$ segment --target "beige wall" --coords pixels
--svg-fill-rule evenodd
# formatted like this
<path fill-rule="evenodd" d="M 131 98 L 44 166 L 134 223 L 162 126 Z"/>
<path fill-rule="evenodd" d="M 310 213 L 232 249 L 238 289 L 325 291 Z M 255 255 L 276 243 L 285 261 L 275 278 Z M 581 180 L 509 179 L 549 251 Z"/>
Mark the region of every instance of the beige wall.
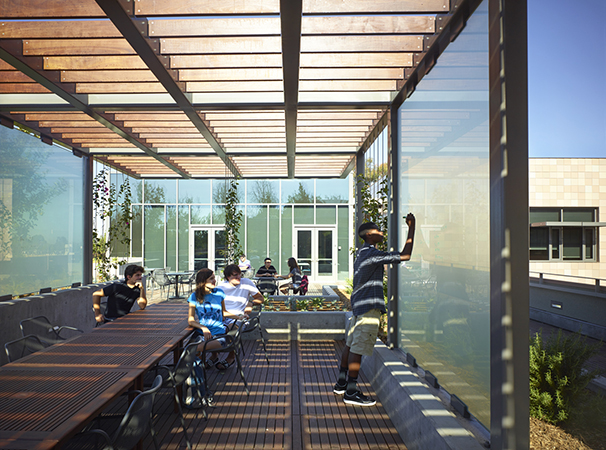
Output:
<path fill-rule="evenodd" d="M 529 163 L 529 207 L 599 207 L 599 222 L 606 222 L 606 158 L 530 158 Z M 530 271 L 593 278 L 600 278 L 606 280 L 606 228 L 599 228 L 599 243 L 598 262 L 589 263 L 577 262 L 530 262 Z M 591 280 L 586 281 L 593 284 Z"/>

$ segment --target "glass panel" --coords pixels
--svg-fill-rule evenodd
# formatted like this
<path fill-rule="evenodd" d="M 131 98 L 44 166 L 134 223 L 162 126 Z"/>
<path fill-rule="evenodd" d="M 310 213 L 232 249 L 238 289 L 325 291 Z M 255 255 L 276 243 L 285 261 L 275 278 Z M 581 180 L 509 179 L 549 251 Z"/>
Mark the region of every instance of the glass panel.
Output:
<path fill-rule="evenodd" d="M 292 243 L 293 235 L 292 210 L 292 206 L 284 206 L 282 209 L 281 226 L 281 230 L 280 234 L 281 238 L 281 259 L 278 264 L 273 265 L 278 269 L 279 273 L 284 274 L 289 272 L 287 261 L 289 257 L 293 256 L 293 241 Z"/>
<path fill-rule="evenodd" d="M 164 239 L 165 235 L 164 220 L 164 206 L 145 206 L 144 209 L 145 216 L 144 221 L 144 248 L 145 252 L 144 259 L 144 265 L 149 268 L 161 268 L 165 267 L 164 256 Z"/>
<path fill-rule="evenodd" d="M 197 271 L 203 268 L 208 268 L 209 251 L 208 238 L 208 230 L 194 230 L 194 270 Z"/>
<path fill-rule="evenodd" d="M 267 255 L 267 239 L 268 233 L 267 206 L 247 206 L 246 210 L 247 228 L 247 247 L 246 254 L 255 270 L 262 266 L 264 260 Z"/>
<path fill-rule="evenodd" d="M 338 280 L 346 280 L 349 276 L 349 247 L 351 246 L 349 238 L 349 223 L 350 211 L 348 206 L 340 206 L 338 209 L 338 229 L 337 233 L 338 237 Z"/>
<path fill-rule="evenodd" d="M 329 230 L 318 230 L 318 275 L 332 275 L 333 271 L 332 267 L 333 259 L 333 232 Z"/>
<path fill-rule="evenodd" d="M 336 207 L 332 206 L 316 206 L 316 224 L 336 224 Z"/>
<path fill-rule="evenodd" d="M 594 257 L 594 253 L 593 249 L 594 245 L 594 229 L 586 228 L 585 230 L 584 228 L 585 238 L 585 259 L 593 259 Z"/>
<path fill-rule="evenodd" d="M 247 203 L 279 203 L 279 181 L 275 180 L 247 180 Z"/>
<path fill-rule="evenodd" d="M 408 184 L 408 202 L 411 204 L 425 204 L 425 180 L 417 180 L 411 179 Z"/>
<path fill-rule="evenodd" d="M 192 225 L 199 224 L 211 224 L 211 206 L 205 206 L 191 205 L 191 213 L 190 222 Z"/>
<path fill-rule="evenodd" d="M 549 228 L 530 227 L 530 260 L 549 260 L 549 254 L 548 250 L 549 240 Z"/>
<path fill-rule="evenodd" d="M 316 179 L 316 203 L 349 203 L 349 190 L 350 178 L 344 179 Z"/>
<path fill-rule="evenodd" d="M 212 206 L 212 223 L 215 224 L 224 224 L 225 222 L 225 206 Z"/>
<path fill-rule="evenodd" d="M 314 203 L 314 192 L 313 181 L 309 180 L 282 180 L 281 183 L 282 194 L 281 192 L 282 203 Z"/>
<path fill-rule="evenodd" d="M 0 295 L 38 292 L 40 288 L 69 286 L 73 282 L 82 281 L 83 267 L 83 161 L 64 149 L 42 143 L 39 139 L 17 130 L 0 126 L 0 217 Z"/>
<path fill-rule="evenodd" d="M 223 270 L 226 265 L 226 259 L 225 255 L 226 251 L 226 241 L 225 230 L 214 230 L 214 237 L 215 253 L 214 257 L 215 267 L 215 272 L 218 278 L 223 278 Z"/>
<path fill-rule="evenodd" d="M 178 209 L 178 271 L 185 271 L 189 270 L 189 206 L 179 206 Z"/>
<path fill-rule="evenodd" d="M 582 241 L 583 237 L 582 228 L 578 227 L 564 227 L 563 230 L 563 260 L 582 260 L 582 247 L 583 243 Z"/>
<path fill-rule="evenodd" d="M 146 179 L 144 181 L 145 203 L 176 203 L 176 184 L 177 180 L 152 180 Z"/>
<path fill-rule="evenodd" d="M 401 193 L 399 222 L 389 231 L 398 233 L 398 248 L 402 247 L 408 231 L 403 218 L 409 210 L 419 218 L 412 260 L 398 269 L 399 305 L 397 323 L 400 347 L 411 352 L 421 367 L 431 370 L 438 366 L 440 383 L 447 391 L 458 396 L 485 427 L 490 427 L 490 327 L 489 178 L 489 124 L 488 25 L 487 2 L 483 2 L 469 19 L 461 34 L 441 55 L 432 71 L 419 82 L 412 96 L 403 103 L 398 112 L 398 134 L 400 138 L 393 160 L 399 164 Z M 418 180 L 426 180 L 426 195 L 421 197 L 422 189 Z"/>
<path fill-rule="evenodd" d="M 563 222 L 593 222 L 595 217 L 595 210 L 592 208 L 564 208 L 563 213 Z"/>
<path fill-rule="evenodd" d="M 269 206 L 269 248 L 267 256 L 268 256 L 274 260 L 274 267 L 279 267 L 279 257 L 280 235 L 279 227 L 280 225 L 280 208 L 277 206 Z"/>
<path fill-rule="evenodd" d="M 294 224 L 314 224 L 314 206 L 294 206 Z"/>
<path fill-rule="evenodd" d="M 560 229 L 558 228 L 552 228 L 551 231 L 551 246 L 552 250 L 551 259 L 557 260 L 560 259 Z"/>
<path fill-rule="evenodd" d="M 531 208 L 529 214 L 529 219 L 530 223 L 556 222 L 560 222 L 560 208 L 548 209 Z"/>
<path fill-rule="evenodd" d="M 179 203 L 211 203 L 211 180 L 178 180 L 179 196 Z"/>
<path fill-rule="evenodd" d="M 131 203 L 143 203 L 143 180 L 133 179 L 135 178 L 130 178 L 129 180 L 131 188 Z"/>
<path fill-rule="evenodd" d="M 131 240 L 132 256 L 135 257 L 142 258 L 142 238 L 143 234 L 142 231 L 143 224 L 142 215 L 142 205 L 133 205 L 132 210 L 133 214 L 131 234 Z"/>
<path fill-rule="evenodd" d="M 177 209 L 175 205 L 167 205 L 166 210 L 166 265 L 177 270 L 178 266 L 177 261 Z"/>
<path fill-rule="evenodd" d="M 312 230 L 297 230 L 297 261 L 303 272 L 304 273 L 309 276 L 312 273 L 306 273 L 310 271 L 312 259 Z"/>
<path fill-rule="evenodd" d="M 226 180 L 212 180 L 212 203 L 217 204 L 221 204 L 226 203 L 226 198 L 227 190 L 231 181 L 230 178 Z M 244 181 L 239 181 L 237 191 L 238 203 L 244 203 L 245 193 Z"/>

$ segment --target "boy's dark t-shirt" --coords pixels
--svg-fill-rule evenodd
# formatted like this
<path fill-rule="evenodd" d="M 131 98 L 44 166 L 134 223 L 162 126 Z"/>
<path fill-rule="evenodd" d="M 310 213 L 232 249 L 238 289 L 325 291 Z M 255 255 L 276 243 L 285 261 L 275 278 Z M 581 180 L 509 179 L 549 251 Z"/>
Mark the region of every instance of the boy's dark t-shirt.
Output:
<path fill-rule="evenodd" d="M 103 292 L 108 298 L 105 317 L 113 319 L 127 315 L 130 311 L 134 303 L 141 295 L 141 289 L 138 287 L 131 288 L 124 282 L 118 282 L 103 288 Z"/>

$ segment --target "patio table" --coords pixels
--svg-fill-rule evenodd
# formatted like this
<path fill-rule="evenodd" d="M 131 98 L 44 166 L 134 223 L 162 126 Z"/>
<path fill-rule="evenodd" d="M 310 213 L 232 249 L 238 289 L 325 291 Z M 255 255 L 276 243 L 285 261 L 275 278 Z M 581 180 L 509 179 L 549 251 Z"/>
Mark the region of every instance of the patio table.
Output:
<path fill-rule="evenodd" d="M 175 277 L 175 292 L 174 296 L 168 298 L 171 300 L 179 299 L 183 299 L 185 297 L 180 296 L 178 288 L 179 284 L 179 277 L 185 275 L 190 276 L 192 272 L 185 271 L 181 272 L 174 272 L 166 273 L 166 275 L 171 277 Z"/>
<path fill-rule="evenodd" d="M 187 323 L 187 305 L 181 304 L 151 305 L 145 310 L 134 312 L 96 329 L 92 332 L 80 335 L 15 361 L 0 368 L 0 449 L 40 449 L 59 448 L 117 397 L 131 386 L 142 391 L 144 373 L 172 350 L 177 359 L 184 339 L 192 332 Z"/>

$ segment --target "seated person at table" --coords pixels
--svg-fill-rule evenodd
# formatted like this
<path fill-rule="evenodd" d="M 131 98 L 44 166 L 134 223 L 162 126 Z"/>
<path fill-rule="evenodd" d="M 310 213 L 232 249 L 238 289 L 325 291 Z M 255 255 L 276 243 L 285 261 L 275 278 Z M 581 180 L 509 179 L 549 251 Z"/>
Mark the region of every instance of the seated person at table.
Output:
<path fill-rule="evenodd" d="M 254 304 L 262 304 L 264 299 L 262 295 L 252 281 L 246 278 L 242 278 L 242 273 L 238 265 L 233 264 L 225 266 L 224 273 L 225 280 L 218 285 L 218 289 L 222 290 L 225 294 L 225 306 L 226 310 L 235 315 L 242 316 L 247 320 Z M 225 322 L 231 328 L 236 322 L 232 319 L 226 319 Z"/>
<path fill-rule="evenodd" d="M 216 280 L 214 272 L 206 267 L 196 273 L 196 288 L 189 298 L 188 324 L 195 329 L 194 334 L 203 337 L 205 342 L 216 336 L 225 334 L 227 329 L 223 318 L 242 319 L 243 316 L 230 313 L 225 309 L 225 293 L 216 287 Z M 235 356 L 233 351 L 228 354 L 226 359 L 220 360 L 216 353 L 206 361 L 207 367 L 215 366 L 220 370 L 225 370 L 234 364 Z M 206 350 L 217 350 L 227 345 L 225 338 L 221 338 L 208 344 Z M 204 351 L 204 341 L 198 347 L 198 351 Z"/>
<path fill-rule="evenodd" d="M 241 254 L 239 261 L 238 266 L 243 273 L 247 278 L 252 276 L 253 273 L 252 266 L 249 260 L 247 259 L 245 254 Z"/>
<path fill-rule="evenodd" d="M 287 279 L 292 279 L 289 283 L 281 285 L 279 288 L 283 295 L 287 295 L 289 289 L 293 289 L 295 291 L 299 289 L 301 283 L 302 275 L 299 267 L 294 257 L 290 257 L 287 262 L 290 272 L 286 275 L 275 275 L 276 278 Z"/>
<path fill-rule="evenodd" d="M 264 265 L 258 269 L 258 270 L 256 274 L 257 277 L 273 277 L 277 272 L 277 271 L 273 265 L 271 264 L 272 262 L 271 258 L 267 257 L 264 261 Z"/>
<path fill-rule="evenodd" d="M 145 309 L 147 302 L 145 295 L 145 289 L 142 284 L 142 276 L 144 272 L 144 268 L 137 265 L 130 265 L 125 268 L 124 275 L 126 276 L 124 281 L 111 284 L 93 293 L 93 306 L 96 322 L 101 323 L 114 320 L 129 313 L 136 300 L 141 310 Z M 101 312 L 100 303 L 102 297 L 107 297 L 107 307 L 104 316 Z"/>

